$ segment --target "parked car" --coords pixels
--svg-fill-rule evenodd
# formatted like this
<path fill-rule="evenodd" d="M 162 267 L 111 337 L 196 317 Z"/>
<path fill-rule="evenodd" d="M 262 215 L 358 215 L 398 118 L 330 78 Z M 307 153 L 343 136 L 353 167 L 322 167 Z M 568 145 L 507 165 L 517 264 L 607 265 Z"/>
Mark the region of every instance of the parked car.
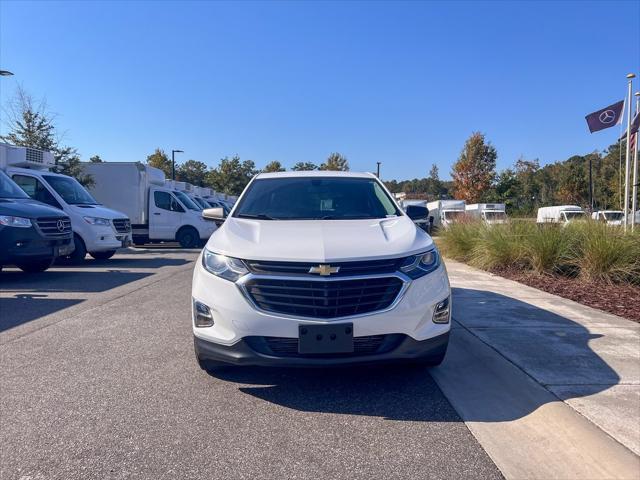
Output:
<path fill-rule="evenodd" d="M 258 174 L 246 187 L 230 216 L 210 238 L 195 265 L 192 287 L 192 322 L 196 357 L 203 370 L 223 365 L 329 365 L 400 360 L 436 365 L 444 359 L 450 330 L 451 294 L 446 269 L 431 237 L 415 225 L 413 220 L 399 208 L 383 184 L 373 175 L 365 173 L 314 171 Z M 224 219 L 223 209 L 215 208 L 202 212 L 209 218 Z"/>
<path fill-rule="evenodd" d="M 40 272 L 46 270 L 58 256 L 65 256 L 72 252 L 74 248 L 71 221 L 62 211 L 33 200 L 0 169 L 0 269 L 6 265 L 14 265 L 26 272 Z"/>
<path fill-rule="evenodd" d="M 559 223 L 565 225 L 573 221 L 580 220 L 584 220 L 587 218 L 586 214 L 581 207 L 574 205 L 564 205 L 560 206 L 540 207 L 537 212 L 537 223 Z"/>
<path fill-rule="evenodd" d="M 17 147 L 0 143 L 0 166 L 31 198 L 63 211 L 71 221 L 74 240 L 74 249 L 70 256 L 76 263 L 85 259 L 87 253 L 97 259 L 107 259 L 113 256 L 118 248 L 125 247 L 131 243 L 131 231 L 129 218 L 123 213 L 105 207 L 95 200 L 77 180 L 69 176 L 59 174 L 52 171 L 55 167 L 53 156 L 50 152 L 46 152 L 26 147 Z"/>
<path fill-rule="evenodd" d="M 164 174 L 161 170 L 139 162 L 102 162 L 98 163 L 82 163 L 84 172 L 93 175 L 94 183 L 90 188 L 93 195 L 102 203 L 126 212 L 132 223 L 133 243 L 142 244 L 149 242 L 178 241 L 183 248 L 193 248 L 206 241 L 216 228 L 215 222 L 204 219 L 201 214 L 202 209 L 191 200 L 187 194 L 166 184 Z"/>

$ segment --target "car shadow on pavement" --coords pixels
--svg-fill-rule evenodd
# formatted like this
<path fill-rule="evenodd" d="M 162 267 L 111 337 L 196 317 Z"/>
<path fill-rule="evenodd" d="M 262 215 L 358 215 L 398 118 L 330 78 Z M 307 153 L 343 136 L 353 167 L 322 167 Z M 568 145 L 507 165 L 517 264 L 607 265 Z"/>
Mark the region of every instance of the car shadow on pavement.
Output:
<path fill-rule="evenodd" d="M 187 264 L 191 260 L 177 258 L 155 257 L 116 257 L 106 260 L 98 260 L 88 257 L 82 263 L 74 264 L 64 261 L 56 261 L 55 268 L 70 269 L 100 267 L 105 267 L 114 269 L 121 268 L 137 268 L 146 269 L 159 268 L 167 266 L 179 266 Z"/>
<path fill-rule="evenodd" d="M 59 270 L 55 269 L 36 274 L 27 274 L 17 271 L 8 271 L 0 273 L 0 288 L 3 292 L 18 293 L 26 292 L 35 294 L 59 292 L 80 292 L 93 293 L 102 292 L 142 279 L 153 274 L 149 272 L 135 272 L 115 270 L 101 271 L 69 270 Z"/>
<path fill-rule="evenodd" d="M 600 334 L 592 334 L 583 326 L 564 317 L 524 302 L 492 292 L 454 288 L 454 316 L 491 347 L 479 342 L 455 322 L 452 329 L 450 349 L 441 368 L 455 366 L 456 381 L 470 387 L 463 394 L 478 404 L 470 421 L 496 422 L 509 421 L 526 416 L 545 404 L 558 400 L 552 393 L 539 386 L 560 383 L 581 385 L 574 397 L 588 396 L 603 391 L 620 382 L 619 374 L 589 346 L 590 341 L 613 341 Z M 404 364 L 394 365 L 320 369 L 229 367 L 213 371 L 210 375 L 225 381 L 238 383 L 239 390 L 247 394 L 278 405 L 302 411 L 376 416 L 396 420 L 427 421 L 461 421 L 445 399 L 427 369 Z M 526 387 L 534 385 L 532 378 L 541 384 L 531 390 L 514 391 L 513 385 L 507 385 L 514 377 L 491 378 L 492 390 L 486 387 L 494 360 L 511 370 Z M 466 348 L 479 350 L 470 356 L 459 354 Z M 474 343 L 456 342 L 471 337 Z M 503 357 L 496 356 L 496 349 Z"/>
<path fill-rule="evenodd" d="M 224 369 L 211 373 L 215 378 L 252 386 L 238 386 L 241 392 L 269 402 L 299 411 L 333 413 L 380 417 L 392 420 L 407 421 L 460 422 L 460 418 L 446 400 L 425 368 L 405 365 L 388 365 L 319 369 L 301 369 L 243 367 Z"/>
<path fill-rule="evenodd" d="M 56 299 L 46 298 L 46 295 L 30 294 L 22 294 L 12 298 L 0 298 L 0 332 L 2 332 L 39 318 L 75 305 L 84 301 L 79 299 Z"/>

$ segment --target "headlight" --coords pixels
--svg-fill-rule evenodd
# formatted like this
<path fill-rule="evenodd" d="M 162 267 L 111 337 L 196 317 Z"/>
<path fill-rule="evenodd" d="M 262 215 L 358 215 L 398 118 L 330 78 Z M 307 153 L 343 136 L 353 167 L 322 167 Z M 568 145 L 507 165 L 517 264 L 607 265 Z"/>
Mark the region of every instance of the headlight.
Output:
<path fill-rule="evenodd" d="M 413 279 L 419 278 L 437 269 L 440 265 L 440 258 L 436 249 L 433 249 L 426 252 L 408 257 L 405 260 L 400 268 L 401 271 Z"/>
<path fill-rule="evenodd" d="M 249 272 L 242 260 L 214 253 L 205 248 L 203 252 L 202 261 L 203 267 L 212 274 L 230 281 L 234 282 Z"/>
<path fill-rule="evenodd" d="M 11 227 L 28 228 L 32 226 L 30 219 L 21 217 L 10 216 L 0 215 L 0 225 L 8 226 Z"/>
<path fill-rule="evenodd" d="M 110 220 L 108 219 L 97 217 L 92 217 L 87 216 L 83 217 L 86 222 L 92 225 L 109 226 L 111 225 Z"/>

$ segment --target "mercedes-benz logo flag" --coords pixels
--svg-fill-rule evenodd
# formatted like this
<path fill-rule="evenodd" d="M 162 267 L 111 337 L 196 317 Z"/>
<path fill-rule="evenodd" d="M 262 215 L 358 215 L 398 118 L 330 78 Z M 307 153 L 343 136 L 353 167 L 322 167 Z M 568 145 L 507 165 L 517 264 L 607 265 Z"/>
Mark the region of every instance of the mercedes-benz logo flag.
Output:
<path fill-rule="evenodd" d="M 597 111 L 589 114 L 585 117 L 590 131 L 591 133 L 605 129 L 621 123 L 623 116 L 624 102 L 623 100 Z"/>

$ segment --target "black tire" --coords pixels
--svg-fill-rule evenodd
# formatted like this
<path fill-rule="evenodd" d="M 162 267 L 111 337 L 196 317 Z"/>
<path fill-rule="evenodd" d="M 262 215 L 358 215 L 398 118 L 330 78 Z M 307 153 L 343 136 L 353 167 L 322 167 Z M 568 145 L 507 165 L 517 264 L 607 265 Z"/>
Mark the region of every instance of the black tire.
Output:
<path fill-rule="evenodd" d="M 116 250 L 109 250 L 111 251 L 107 251 L 89 252 L 89 253 L 94 259 L 99 260 L 106 260 L 111 258 L 116 252 Z"/>
<path fill-rule="evenodd" d="M 74 234 L 74 242 L 75 248 L 73 252 L 69 255 L 69 259 L 70 259 L 72 263 L 79 263 L 83 262 L 86 256 L 87 252 L 84 242 L 78 234 Z"/>
<path fill-rule="evenodd" d="M 148 243 L 149 243 L 149 238 L 145 236 L 134 236 L 132 239 L 133 244 L 137 246 L 142 246 Z"/>
<path fill-rule="evenodd" d="M 33 260 L 17 264 L 18 268 L 27 273 L 40 273 L 48 269 L 52 264 L 55 258 L 51 258 L 38 260 Z"/>
<path fill-rule="evenodd" d="M 200 242 L 200 238 L 198 232 L 195 228 L 191 227 L 184 227 L 180 229 L 176 236 L 176 239 L 179 243 L 182 248 L 196 248 Z"/>

